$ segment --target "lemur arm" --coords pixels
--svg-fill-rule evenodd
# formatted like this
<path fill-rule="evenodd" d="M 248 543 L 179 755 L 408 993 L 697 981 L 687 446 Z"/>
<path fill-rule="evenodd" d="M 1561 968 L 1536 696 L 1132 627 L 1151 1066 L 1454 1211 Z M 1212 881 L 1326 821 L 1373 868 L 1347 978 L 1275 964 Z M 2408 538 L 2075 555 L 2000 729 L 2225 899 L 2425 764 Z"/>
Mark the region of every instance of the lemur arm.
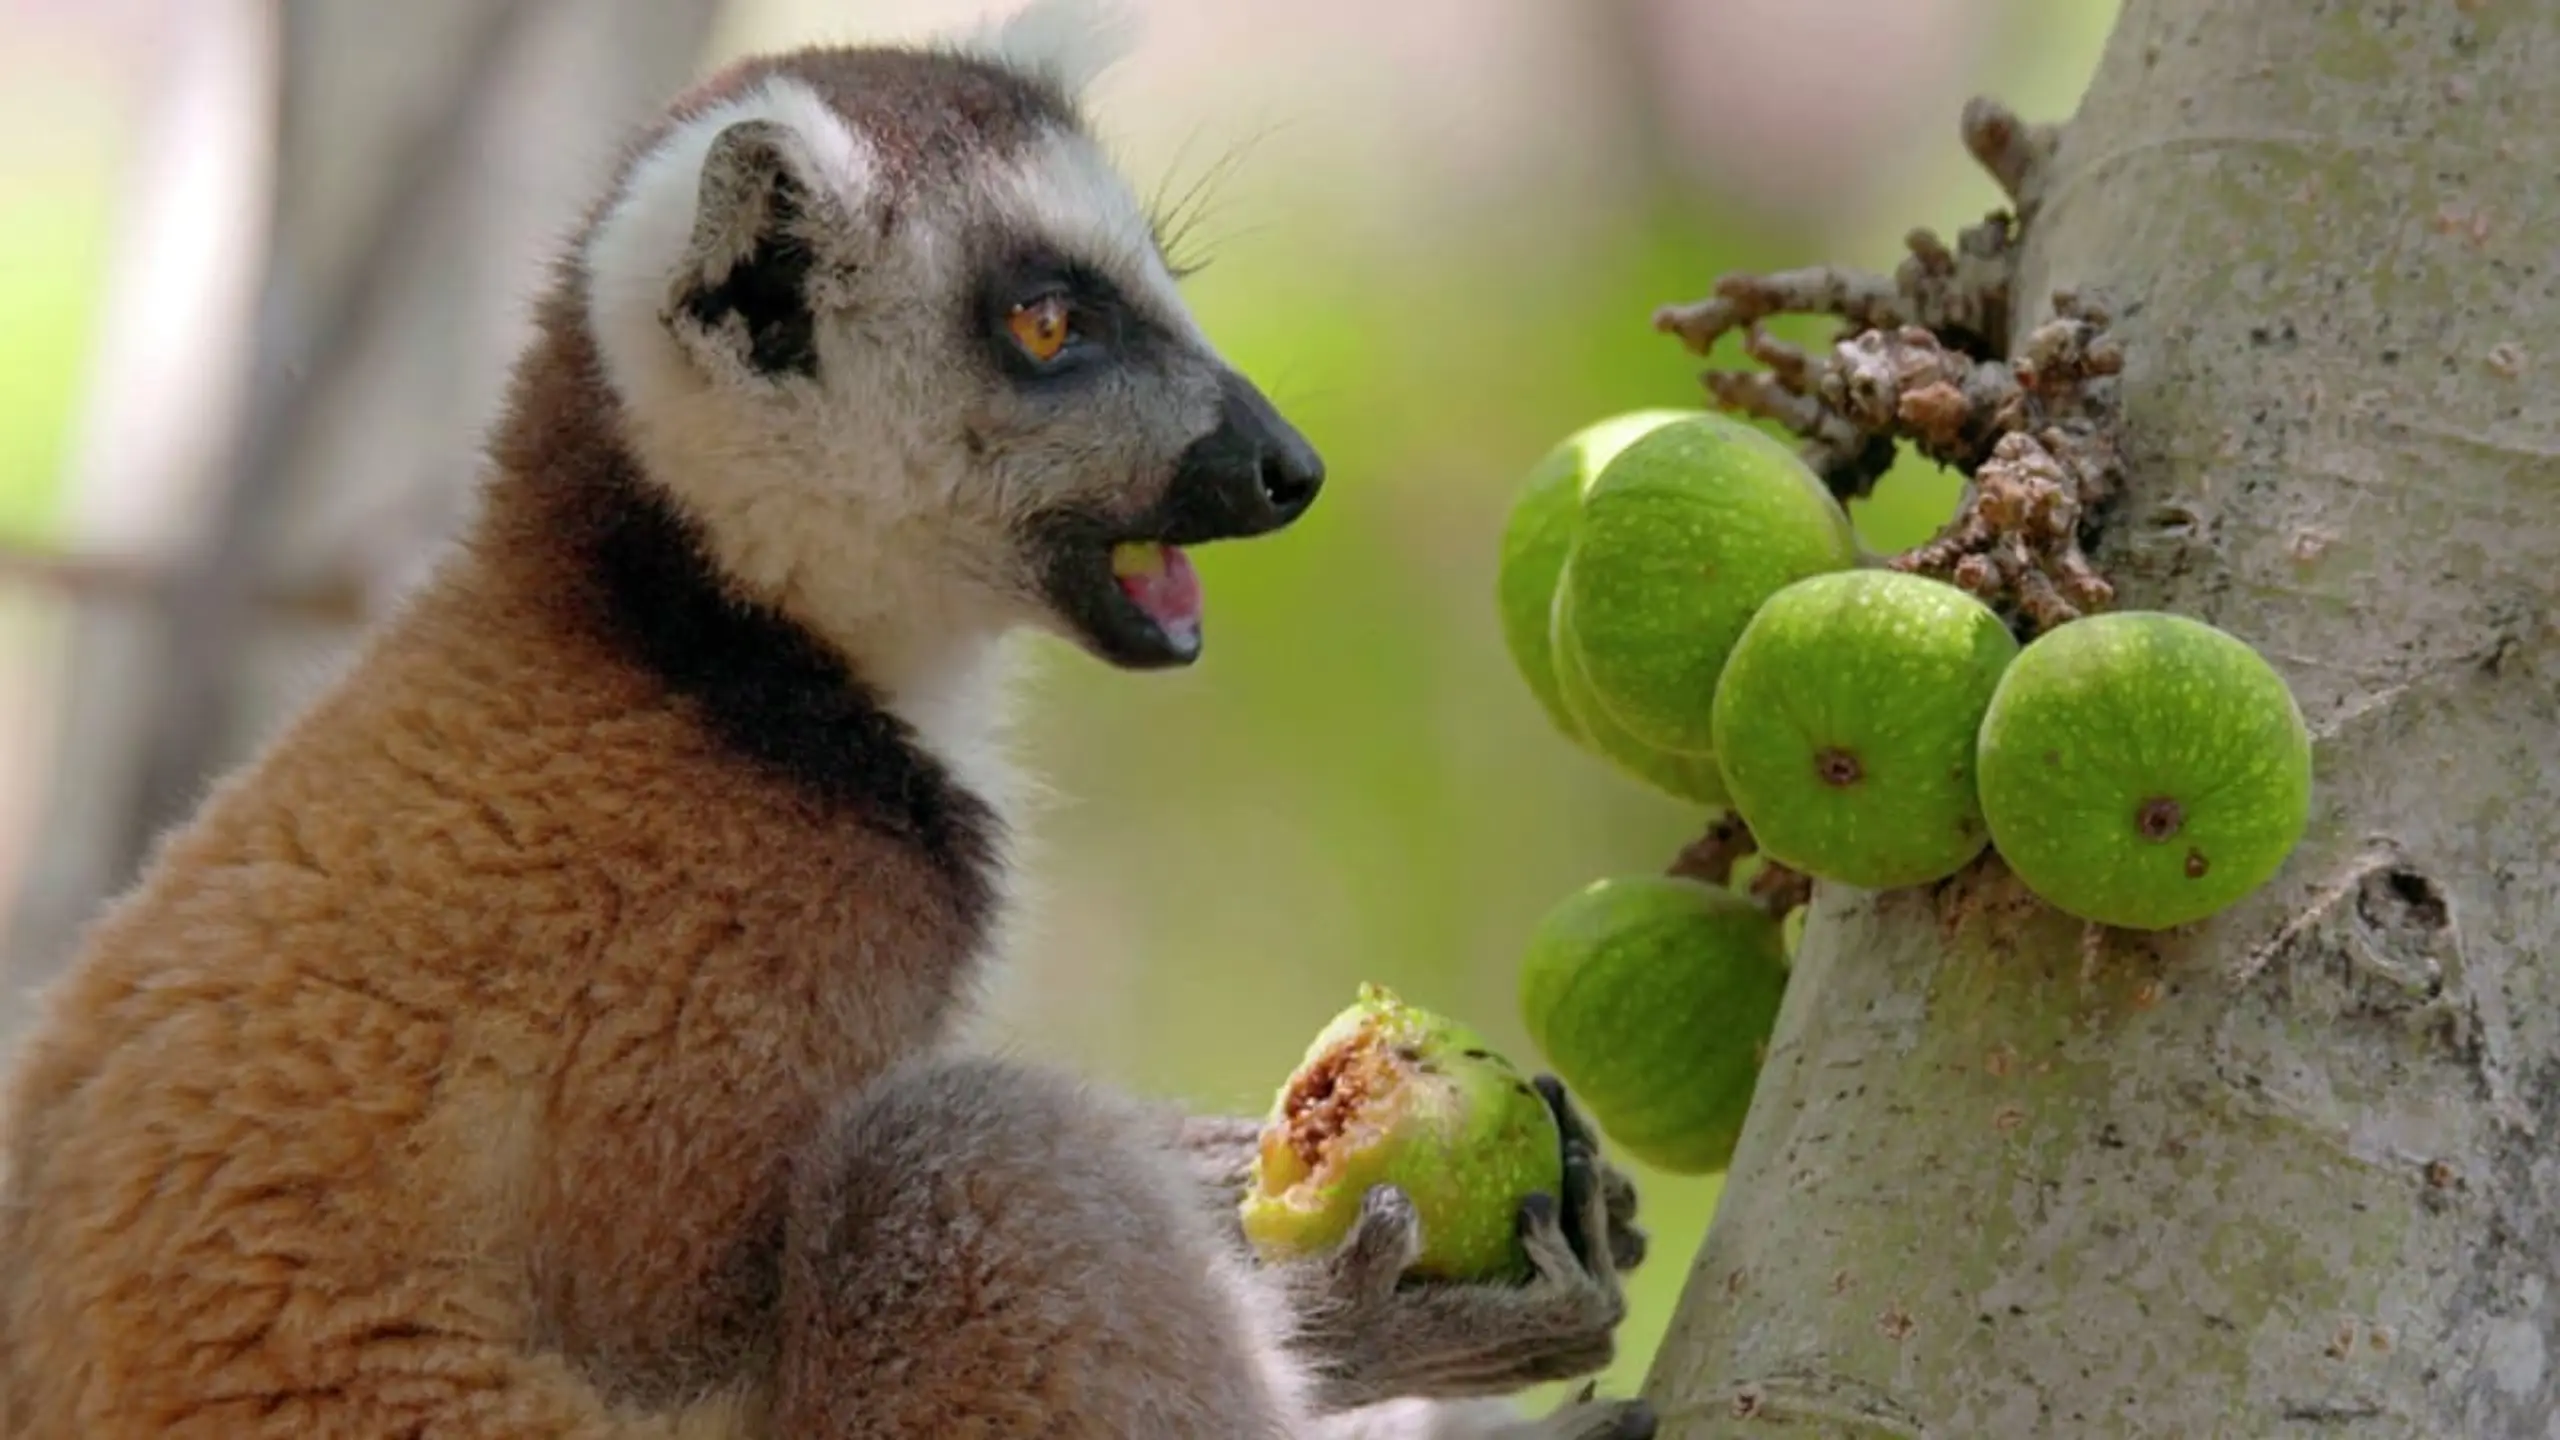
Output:
<path fill-rule="evenodd" d="M 1518 1221 L 1535 1273 L 1519 1286 L 1417 1280 L 1404 1273 L 1421 1248 L 1421 1224 L 1409 1199 L 1391 1185 L 1372 1188 L 1351 1234 L 1328 1256 L 1276 1266 L 1298 1313 L 1293 1341 L 1331 1408 L 1349 1408 L 1399 1396 L 1460 1397 L 1506 1394 L 1543 1382 L 1582 1377 L 1608 1365 L 1625 1307 L 1619 1276 L 1643 1263 L 1648 1237 L 1636 1223 L 1637 1196 L 1632 1182 L 1602 1158 L 1597 1138 L 1557 1079 L 1543 1074 L 1534 1082 L 1559 1120 L 1565 1155 L 1563 1195 L 1530 1197 Z M 1234 1204 L 1246 1183 L 1262 1122 L 1241 1116 L 1190 1116 L 1179 1121 L 1179 1139 L 1231 1245 L 1245 1247 Z"/>
<path fill-rule="evenodd" d="M 1373 1381 L 1345 1383 L 1316 1362 L 1343 1350 L 1339 1336 L 1292 1340 L 1310 1320 L 1347 1324 L 1417 1360 L 1435 1352 L 1432 1337 L 1399 1333 L 1405 1321 L 1428 1321 L 1462 1336 L 1465 1311 L 1362 1309 L 1355 1293 L 1404 1269 L 1416 1231 L 1383 1203 L 1360 1229 L 1339 1276 L 1302 1272 L 1322 1293 L 1298 1293 L 1288 1273 L 1245 1263 L 1185 1189 L 1187 1157 L 1169 1152 L 1154 1116 L 1110 1093 L 1059 1074 L 994 1060 L 925 1058 L 899 1066 L 858 1091 L 796 1160 L 781 1268 L 779 1361 L 771 1433 L 807 1440 L 863 1440 L 924 1434 L 1248 1440 L 1650 1440 L 1657 1421 L 1643 1401 L 1570 1397 L 1544 1416 L 1526 1417 L 1497 1402 L 1385 1395 Z M 1534 1242 L 1543 1269 L 1572 1263 L 1547 1206 Z M 1507 1373 L 1481 1365 L 1443 1384 L 1507 1379 Z"/>

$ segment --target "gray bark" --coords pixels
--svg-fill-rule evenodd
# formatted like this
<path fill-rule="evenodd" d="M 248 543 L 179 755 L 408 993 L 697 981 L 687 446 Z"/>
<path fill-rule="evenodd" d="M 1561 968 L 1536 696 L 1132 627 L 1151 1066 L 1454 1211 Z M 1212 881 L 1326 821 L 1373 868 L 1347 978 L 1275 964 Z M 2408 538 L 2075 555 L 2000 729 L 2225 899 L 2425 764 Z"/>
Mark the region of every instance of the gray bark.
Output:
<path fill-rule="evenodd" d="M 2120 582 L 2119 606 L 2194 613 L 2255 643 L 2291 680 L 2319 740 L 2312 830 L 2278 880 L 2227 913 L 2181 934 L 2083 936 L 1987 862 L 1936 894 L 1819 891 L 1733 1174 L 1648 1383 L 1670 1440 L 1726 1435 L 2560 1437 L 2560 970 L 2546 955 L 2559 928 L 2560 669 L 2551 654 L 2560 500 L 2560 5 L 2498 0 L 2383 5 L 2283 0 L 2130 0 L 2050 170 L 2019 280 L 2021 332 L 2062 285 L 2103 294 L 2117 318 L 2131 485 L 2096 556 Z"/>

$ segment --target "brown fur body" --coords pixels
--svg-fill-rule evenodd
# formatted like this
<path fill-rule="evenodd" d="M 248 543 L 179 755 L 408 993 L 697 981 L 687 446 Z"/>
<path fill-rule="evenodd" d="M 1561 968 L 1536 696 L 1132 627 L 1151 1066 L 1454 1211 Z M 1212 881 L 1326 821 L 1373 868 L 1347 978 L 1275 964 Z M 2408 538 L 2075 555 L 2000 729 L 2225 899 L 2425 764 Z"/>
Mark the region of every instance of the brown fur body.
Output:
<path fill-rule="evenodd" d="M 656 1404 L 668 1378 L 726 1382 L 761 1339 L 779 1242 L 779 1162 L 830 1098 L 940 1034 L 963 992 L 986 914 L 985 876 L 944 870 L 908 838 L 724 744 L 696 705 L 621 651 L 577 555 L 580 498 L 503 477 L 477 533 L 328 696 L 166 845 L 147 879 L 103 921 L 23 1062 L 9 1135 L 11 1199 L 40 1202 L 13 1223 L 4 1292 L 12 1436 L 373 1434 L 392 1412 L 465 1414 L 475 1388 L 500 1396 L 517 1351 L 546 1344 Z M 483 1434 L 550 1434 L 494 1412 Z M 557 426 L 581 411 L 533 410 L 523 429 Z"/>

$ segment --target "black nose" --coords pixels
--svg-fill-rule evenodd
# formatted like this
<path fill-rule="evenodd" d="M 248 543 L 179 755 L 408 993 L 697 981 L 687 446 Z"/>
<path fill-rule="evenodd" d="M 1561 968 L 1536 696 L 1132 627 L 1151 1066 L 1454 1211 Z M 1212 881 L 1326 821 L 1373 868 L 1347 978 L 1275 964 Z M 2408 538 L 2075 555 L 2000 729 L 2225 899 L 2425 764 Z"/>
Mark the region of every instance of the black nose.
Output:
<path fill-rule="evenodd" d="M 1256 476 L 1262 497 L 1273 513 L 1272 528 L 1288 525 L 1304 513 L 1315 500 L 1326 478 L 1323 460 L 1310 442 L 1286 420 L 1254 385 L 1232 372 L 1225 379 L 1224 427 L 1257 455 Z"/>
<path fill-rule="evenodd" d="M 1311 506 L 1324 483 L 1324 463 L 1314 447 L 1247 381 L 1230 371 L 1222 380 L 1221 410 L 1217 425 L 1186 447 L 1159 508 L 1160 538 L 1177 545 L 1266 534 L 1289 526 Z"/>

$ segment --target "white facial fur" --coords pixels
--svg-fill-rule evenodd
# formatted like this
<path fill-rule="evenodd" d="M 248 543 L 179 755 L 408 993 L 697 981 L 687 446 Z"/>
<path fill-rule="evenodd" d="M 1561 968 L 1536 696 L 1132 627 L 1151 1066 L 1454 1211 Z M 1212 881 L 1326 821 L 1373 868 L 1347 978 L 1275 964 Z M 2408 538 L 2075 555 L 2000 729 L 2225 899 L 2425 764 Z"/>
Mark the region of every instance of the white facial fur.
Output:
<path fill-rule="evenodd" d="M 853 414 L 829 385 L 775 386 L 741 364 L 682 342 L 670 321 L 693 244 L 705 163 L 720 132 L 744 120 L 776 121 L 802 143 L 821 182 L 849 218 L 869 210 L 876 167 L 870 148 L 807 84 L 777 76 L 683 125 L 635 167 L 586 249 L 588 308 L 608 380 L 624 404 L 626 423 L 642 464 L 702 524 L 716 561 L 735 582 L 794 611 L 823 633 L 865 644 L 859 661 L 890 689 L 939 688 L 934 659 L 909 652 L 924 635 L 978 634 L 992 629 L 991 617 L 950 613 L 958 588 L 929 582 L 925 555 L 899 542 L 937 476 L 911 474 L 896 460 L 921 448 L 914 437 L 894 436 L 895 410 Z M 909 259 L 918 269 L 934 269 L 933 246 L 910 243 Z"/>
<path fill-rule="evenodd" d="M 1218 357 L 1184 306 L 1137 197 L 1091 140 L 1071 129 L 1047 128 L 1007 154 L 978 155 L 890 194 L 882 152 L 812 85 L 784 70 L 682 122 L 632 168 L 584 250 L 588 319 L 638 461 L 700 525 L 713 560 L 741 588 L 780 607 L 835 644 L 963 779 L 998 804 L 1018 791 L 996 756 L 1001 677 L 992 673 L 999 637 L 1018 625 L 1057 628 L 1020 543 L 1024 518 L 1067 497 L 1135 512 L 1162 486 L 1183 446 L 1216 424 Z M 1034 238 L 1102 272 L 1175 344 L 1168 363 L 1090 391 L 1071 412 L 1027 404 L 992 374 L 961 317 L 992 242 Z M 726 234 L 700 217 L 735 179 L 736 156 L 720 137 L 743 122 L 769 122 L 786 168 L 808 188 L 807 211 L 794 231 L 814 252 L 816 374 L 764 373 L 749 363 L 742 323 L 707 329 L 679 308 L 688 287 L 720 278 L 753 248 L 753 225 Z M 1091 0 L 1040 0 L 964 48 L 1078 85 L 1108 59 L 1108 44 L 1066 45 L 1111 34 Z"/>

